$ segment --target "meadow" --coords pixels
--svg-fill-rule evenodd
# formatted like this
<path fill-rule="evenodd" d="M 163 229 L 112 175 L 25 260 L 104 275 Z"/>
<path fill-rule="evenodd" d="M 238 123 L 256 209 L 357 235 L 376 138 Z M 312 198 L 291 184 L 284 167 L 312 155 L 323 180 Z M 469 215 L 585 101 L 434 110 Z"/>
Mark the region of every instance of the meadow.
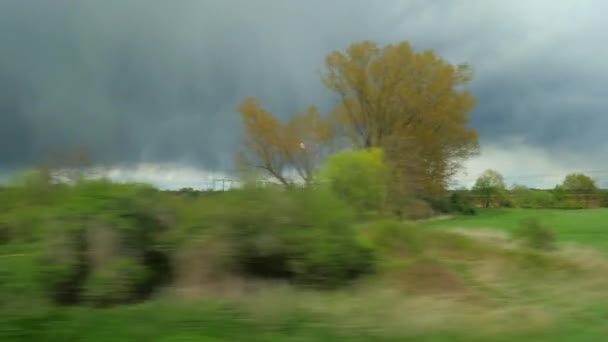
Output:
<path fill-rule="evenodd" d="M 608 333 L 604 320 L 608 317 L 608 241 L 603 228 L 608 209 L 586 210 L 475 208 L 468 193 L 447 194 L 433 204 L 414 197 L 387 205 L 380 155 L 371 151 L 342 155 L 321 174 L 330 182 L 304 187 L 274 187 L 247 184 L 242 188 L 224 192 L 164 192 L 144 184 L 120 184 L 101 179 L 77 179 L 73 184 L 54 182 L 44 170 L 29 173 L 0 189 L 0 340 L 13 341 L 339 341 L 420 341 L 599 340 Z"/>
<path fill-rule="evenodd" d="M 51 189 L 34 186 L 4 190 L 0 222 L 5 237 L 0 248 L 0 340 L 5 341 L 487 341 L 599 341 L 608 336 L 608 260 L 604 255 L 608 244 L 603 225 L 608 217 L 608 209 L 570 210 L 536 209 L 481 209 L 474 215 L 422 221 L 398 221 L 394 219 L 356 219 L 345 207 L 323 192 L 287 193 L 261 189 L 195 196 L 168 194 L 137 185 L 119 185 L 92 180 L 72 188 Z M 104 268 L 109 260 L 135 260 L 139 248 L 165 253 L 171 261 L 171 279 L 157 286 L 151 295 L 135 297 L 133 277 L 141 267 L 132 262 L 123 268 Z M 80 258 L 64 240 L 57 246 L 55 236 L 61 236 L 66 232 L 97 232 L 85 245 L 90 279 L 80 283 L 78 301 L 57 302 L 56 289 L 73 291 L 73 258 Z M 513 234 L 530 216 L 537 219 L 557 236 L 557 249 L 543 250 L 528 247 Z M 254 260 L 295 262 L 296 269 L 234 268 L 224 259 L 229 251 L 235 253 L 230 260 L 239 262 L 242 250 L 258 256 Z M 287 235 L 276 228 L 291 226 L 313 228 L 314 236 L 287 229 Z M 373 260 L 373 268 L 353 278 L 349 270 L 368 269 L 367 259 Z M 150 236 L 139 235 L 162 222 L 167 226 Z M 95 225 L 75 225 L 85 219 L 94 218 Z M 147 241 L 143 247 L 133 241 Z"/>
<path fill-rule="evenodd" d="M 509 209 L 499 208 L 480 209 L 476 216 L 460 216 L 442 220 L 435 220 L 425 224 L 430 227 L 477 229 L 495 229 L 507 232 L 511 232 L 518 228 L 522 221 L 531 218 L 537 218 L 553 230 L 560 241 L 588 246 L 604 251 L 608 251 L 608 209 L 604 208 L 573 210 L 545 209 L 527 209 L 513 208 Z"/>

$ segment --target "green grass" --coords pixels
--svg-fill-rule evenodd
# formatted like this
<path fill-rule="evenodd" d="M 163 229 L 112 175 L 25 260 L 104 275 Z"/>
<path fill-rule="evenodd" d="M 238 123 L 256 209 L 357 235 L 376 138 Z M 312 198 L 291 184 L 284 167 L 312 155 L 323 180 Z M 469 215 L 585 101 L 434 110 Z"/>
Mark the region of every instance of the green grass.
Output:
<path fill-rule="evenodd" d="M 295 289 L 238 300 L 200 300 L 190 303 L 161 296 L 145 303 L 104 309 L 84 307 L 53 307 L 44 302 L 33 267 L 39 247 L 32 244 L 0 245 L 0 341 L 294 341 L 600 341 L 608 339 L 608 296 L 603 295 L 607 281 L 604 273 L 592 271 L 574 273 L 564 270 L 555 272 L 551 269 L 540 273 L 508 270 L 492 273 L 493 269 L 517 256 L 484 249 L 480 250 L 466 238 L 458 239 L 439 230 L 433 230 L 434 240 L 426 247 L 434 251 L 448 253 L 444 257 L 453 271 L 462 275 L 468 289 L 485 300 L 478 302 L 461 301 L 442 297 L 422 298 L 414 294 L 406 294 L 402 297 L 383 297 L 381 284 L 372 285 L 369 292 L 353 292 L 345 290 L 334 293 L 307 292 Z M 479 215 L 423 223 L 431 227 L 514 230 L 526 218 L 535 217 L 556 231 L 559 240 L 598 248 L 608 252 L 608 231 L 604 227 L 604 222 L 608 223 L 608 209 L 584 210 L 550 210 L 491 209 L 480 211 Z M 377 330 L 384 325 L 391 333 L 384 333 Z M 486 276 L 498 277 L 497 281 L 486 280 Z M 484 261 L 490 267 L 478 268 Z M 495 326 L 502 330 L 493 333 Z"/>
<path fill-rule="evenodd" d="M 591 246 L 608 252 L 608 209 L 563 210 L 551 209 L 481 209 L 476 216 L 460 216 L 445 220 L 433 221 L 424 224 L 431 227 L 452 228 L 500 229 L 511 232 L 519 227 L 521 221 L 531 217 L 537 218 L 545 225 L 554 230 L 559 241 L 576 243 L 586 246 Z"/>
<path fill-rule="evenodd" d="M 587 311 L 572 317 L 568 321 L 548 329 L 525 333 L 502 333 L 491 336 L 486 335 L 480 336 L 475 332 L 456 334 L 443 332 L 441 328 L 399 337 L 388 337 L 358 330 L 337 329 L 328 322 L 324 322 L 318 317 L 292 313 L 270 323 L 253 319 L 235 309 L 225 305 L 212 303 L 184 304 L 166 303 L 158 301 L 144 304 L 110 309 L 70 308 L 49 308 L 28 316 L 14 317 L 0 316 L 0 341 L 75 341 L 99 342 L 146 341 L 179 342 L 197 341 L 464 341 L 603 341 L 608 335 L 608 329 L 605 324 L 608 314 L 608 306 L 590 306 Z M 416 315 L 416 312 L 403 312 L 403 316 Z"/>

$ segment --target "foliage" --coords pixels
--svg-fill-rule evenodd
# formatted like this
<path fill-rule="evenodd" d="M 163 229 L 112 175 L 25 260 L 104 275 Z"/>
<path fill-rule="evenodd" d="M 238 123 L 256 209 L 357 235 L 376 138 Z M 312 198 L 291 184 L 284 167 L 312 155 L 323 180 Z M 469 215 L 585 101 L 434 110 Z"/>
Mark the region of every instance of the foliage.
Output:
<path fill-rule="evenodd" d="M 411 220 L 419 220 L 428 219 L 435 215 L 435 213 L 431 205 L 427 201 L 418 199 L 410 199 L 403 208 L 401 217 Z"/>
<path fill-rule="evenodd" d="M 474 205 L 474 201 L 469 190 L 463 189 L 465 190 L 457 190 L 453 192 L 450 196 L 451 211 L 468 215 L 476 215 L 476 210 Z"/>
<path fill-rule="evenodd" d="M 439 213 L 454 213 L 468 215 L 475 215 L 476 211 L 473 198 L 471 192 L 466 189 L 458 189 L 437 197 L 432 198 L 430 201 L 432 208 Z"/>
<path fill-rule="evenodd" d="M 166 248 L 163 244 L 162 234 L 167 228 L 154 204 L 155 191 L 145 186 L 112 184 L 106 181 L 86 181 L 74 186 L 64 198 L 62 202 L 55 205 L 44 218 L 44 234 L 41 238 L 45 248 L 39 264 L 39 273 L 50 297 L 57 303 L 73 303 L 81 301 L 84 297 L 97 304 L 112 304 L 135 300 L 166 277 L 168 257 Z M 140 274 L 147 274 L 144 279 Z M 120 293 L 113 292 L 120 288 Z"/>
<path fill-rule="evenodd" d="M 126 257 L 115 257 L 95 271 L 89 276 L 84 287 L 84 297 L 86 301 L 99 306 L 104 306 L 131 302 L 139 297 L 139 292 L 145 284 L 147 280 L 147 271 L 144 265 L 135 259 Z"/>
<path fill-rule="evenodd" d="M 350 137 L 353 145 L 361 148 L 380 147 L 386 150 L 388 159 L 408 178 L 422 185 L 421 190 L 427 193 L 436 193 L 444 189 L 448 181 L 460 167 L 462 161 L 477 152 L 477 133 L 467 128 L 468 114 L 474 106 L 474 99 L 464 88 L 473 76 L 468 65 L 452 65 L 430 51 L 416 52 L 407 42 L 381 47 L 369 40 L 350 45 L 346 51 L 336 51 L 327 56 L 324 83 L 342 99 L 335 112 L 336 123 L 340 130 Z M 407 162 L 400 162 L 404 157 Z"/>
<path fill-rule="evenodd" d="M 596 191 L 597 187 L 594 180 L 589 176 L 585 175 L 581 173 L 574 173 L 566 176 L 563 181 L 561 185 L 564 190 L 568 192 L 585 193 L 592 193 Z"/>
<path fill-rule="evenodd" d="M 294 170 L 307 183 L 311 183 L 316 169 L 327 149 L 332 137 L 329 120 L 321 116 L 316 108 L 312 107 L 304 112 L 293 115 L 290 121 L 284 124 L 277 119 L 269 112 L 263 109 L 255 98 L 247 98 L 240 104 L 238 111 L 240 112 L 245 132 L 245 138 L 243 142 L 243 149 L 237 156 L 237 161 L 243 168 L 251 167 L 263 171 L 285 185 L 293 184 L 293 178 L 287 175 L 288 170 Z"/>
<path fill-rule="evenodd" d="M 328 182 L 331 190 L 341 199 L 350 205 L 360 213 L 371 211 L 379 211 L 384 207 L 386 200 L 388 184 L 388 170 L 384 162 L 384 156 L 382 150 L 374 148 L 369 150 L 364 150 L 344 151 L 330 157 L 326 161 L 324 167 L 320 172 L 322 181 Z"/>
<path fill-rule="evenodd" d="M 88 269 L 85 251 L 86 247 L 83 231 L 77 224 L 71 223 L 56 222 L 55 224 L 48 227 L 50 232 L 46 238 L 43 253 L 37 266 L 40 282 L 49 298 L 56 303 L 67 304 L 72 304 L 80 301 L 82 285 L 86 280 Z"/>
<path fill-rule="evenodd" d="M 481 174 L 477 179 L 473 187 L 473 191 L 477 193 L 483 201 L 483 205 L 487 208 L 495 204 L 499 204 L 502 198 L 504 198 L 505 186 L 504 180 L 501 174 L 494 170 L 488 169 Z"/>
<path fill-rule="evenodd" d="M 516 206 L 523 208 L 554 208 L 557 204 L 557 200 L 555 195 L 551 192 L 543 190 L 536 190 L 530 189 L 524 186 L 516 185 L 511 189 L 511 194 L 514 200 Z"/>
<path fill-rule="evenodd" d="M 269 189 L 249 189 L 227 196 L 225 210 L 217 219 L 219 224 L 227 230 L 225 235 L 232 249 L 233 266 L 237 272 L 259 276 L 291 278 L 298 282 L 315 286 L 335 286 L 361 273 L 369 271 L 374 264 L 369 252 L 358 242 L 353 223 L 354 216 L 351 210 L 331 193 L 320 190 L 294 190 L 285 192 Z"/>
<path fill-rule="evenodd" d="M 600 206 L 604 208 L 608 207 L 608 191 L 604 190 L 603 190 L 601 191 L 600 192 Z"/>
<path fill-rule="evenodd" d="M 549 228 L 542 225 L 538 219 L 528 219 L 521 222 L 519 229 L 515 232 L 517 237 L 523 240 L 527 246 L 535 249 L 544 250 L 550 250 L 555 248 L 555 241 L 556 239 L 554 231 Z"/>

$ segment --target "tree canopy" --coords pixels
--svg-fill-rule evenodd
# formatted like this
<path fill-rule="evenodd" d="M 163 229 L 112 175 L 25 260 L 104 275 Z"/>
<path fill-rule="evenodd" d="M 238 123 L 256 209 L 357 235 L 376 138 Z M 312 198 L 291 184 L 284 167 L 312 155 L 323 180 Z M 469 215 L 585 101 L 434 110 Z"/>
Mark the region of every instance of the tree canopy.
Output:
<path fill-rule="evenodd" d="M 311 182 L 315 171 L 332 137 L 329 119 L 320 115 L 316 107 L 311 107 L 306 111 L 294 114 L 288 122 L 282 123 L 271 113 L 262 108 L 255 98 L 247 98 L 238 107 L 244 127 L 244 135 L 243 148 L 237 155 L 237 163 L 252 167 L 264 171 L 284 185 L 291 185 L 294 181 L 294 177 L 289 177 L 289 172 L 295 173 L 307 183 Z"/>
<path fill-rule="evenodd" d="M 339 137 L 347 137 L 354 149 L 381 148 L 392 171 L 392 192 L 432 195 L 444 190 L 461 166 L 464 160 L 478 152 L 478 133 L 468 127 L 469 113 L 476 102 L 465 88 L 473 75 L 467 64 L 453 65 L 430 51 L 416 52 L 407 42 L 381 47 L 369 40 L 350 45 L 345 51 L 331 52 L 326 59 L 326 70 L 323 80 L 327 87 L 338 96 L 339 102 L 331 115 L 323 116 L 313 107 L 303 113 L 295 114 L 288 123 L 283 123 L 261 107 L 255 98 L 247 98 L 239 107 L 245 130 L 245 141 L 238 159 L 245 164 L 265 171 L 285 185 L 292 183 L 285 173 L 292 170 L 309 184 L 316 169 L 326 154 L 328 143 Z"/>
<path fill-rule="evenodd" d="M 468 129 L 469 113 L 476 103 L 465 87 L 472 77 L 471 69 L 467 64 L 453 65 L 429 51 L 417 52 L 406 42 L 380 47 L 370 40 L 351 45 L 346 51 L 335 51 L 326 58 L 327 69 L 324 80 L 329 89 L 339 96 L 340 102 L 335 111 L 336 120 L 342 132 L 350 138 L 353 145 L 361 148 L 378 147 L 384 148 L 391 146 L 391 153 L 387 148 L 387 157 L 395 161 L 405 155 L 409 157 L 407 173 L 409 178 L 415 178 L 426 192 L 434 192 L 444 189 L 450 179 L 461 166 L 462 161 L 477 152 L 478 142 L 476 130 Z M 402 147 L 395 150 L 394 146 Z"/>
<path fill-rule="evenodd" d="M 573 173 L 567 175 L 562 182 L 562 186 L 563 190 L 571 192 L 588 193 L 596 191 L 597 187 L 594 180 L 591 177 L 581 173 Z"/>
<path fill-rule="evenodd" d="M 488 169 L 481 174 L 477 179 L 473 187 L 473 191 L 474 191 L 482 198 L 485 208 L 489 207 L 499 199 L 502 198 L 505 191 L 505 185 L 503 177 L 500 173 L 494 170 Z"/>

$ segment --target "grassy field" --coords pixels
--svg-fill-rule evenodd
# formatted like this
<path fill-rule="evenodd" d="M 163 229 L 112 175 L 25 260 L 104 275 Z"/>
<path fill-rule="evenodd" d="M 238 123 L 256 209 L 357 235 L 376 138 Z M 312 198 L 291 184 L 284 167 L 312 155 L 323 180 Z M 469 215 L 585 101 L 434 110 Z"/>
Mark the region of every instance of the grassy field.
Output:
<path fill-rule="evenodd" d="M 37 283 L 34 268 L 39 247 L 34 244 L 8 245 L 0 249 L 0 341 L 317 341 L 600 341 L 608 338 L 608 292 L 608 259 L 596 254 L 584 254 L 587 245 L 608 252 L 608 232 L 604 232 L 604 222 L 608 222 L 608 210 L 550 210 L 490 209 L 473 216 L 430 221 L 400 237 L 407 241 L 405 251 L 399 245 L 387 256 L 380 275 L 368 278 L 355 286 L 332 291 L 321 291 L 274 284 L 225 296 L 186 298 L 178 296 L 168 289 L 147 302 L 104 309 L 83 306 L 63 307 L 48 305 Z M 505 233 L 502 240 L 484 240 L 483 235 L 474 236 L 482 230 L 494 235 L 496 230 L 509 231 L 517 228 L 522 219 L 536 217 L 556 232 L 560 242 L 578 244 L 580 249 L 539 252 L 513 246 Z M 445 232 L 443 228 L 464 228 L 458 233 Z"/>
<path fill-rule="evenodd" d="M 608 208 L 600 209 L 572 210 L 540 209 L 482 209 L 476 216 L 460 216 L 445 220 L 432 221 L 425 224 L 432 227 L 478 229 L 498 229 L 506 231 L 512 231 L 518 227 L 523 220 L 530 218 L 537 218 L 545 225 L 555 231 L 559 241 L 579 244 L 583 246 L 591 246 L 608 252 Z"/>

